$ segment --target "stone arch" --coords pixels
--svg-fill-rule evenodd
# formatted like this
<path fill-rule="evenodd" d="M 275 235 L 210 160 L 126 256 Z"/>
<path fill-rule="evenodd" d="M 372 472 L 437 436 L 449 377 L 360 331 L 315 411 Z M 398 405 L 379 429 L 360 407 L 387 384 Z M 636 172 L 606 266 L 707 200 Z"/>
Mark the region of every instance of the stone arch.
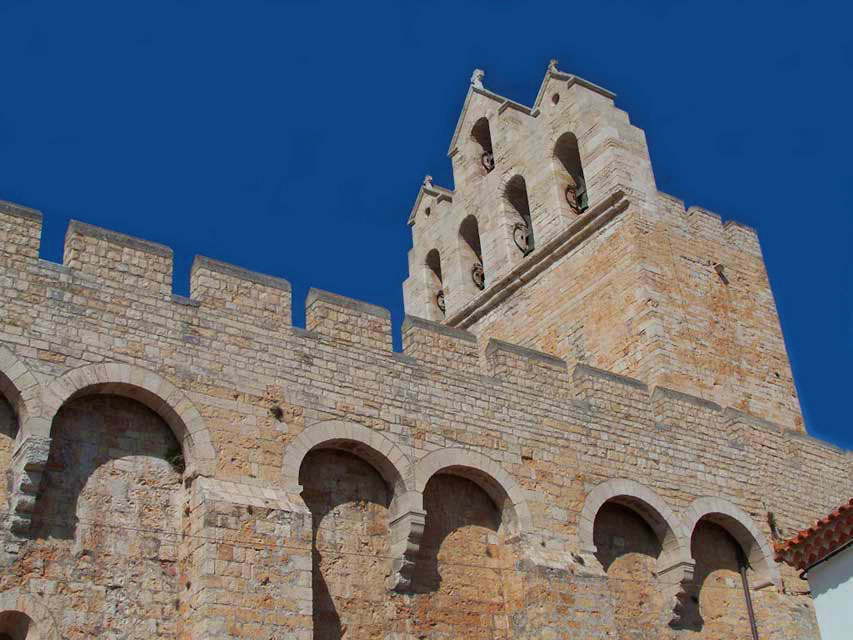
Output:
<path fill-rule="evenodd" d="M 7 348 L 0 344 L 0 393 L 6 398 L 17 414 L 19 427 L 25 423 L 31 415 L 37 415 L 37 408 L 39 392 L 39 385 L 37 380 L 23 361 Z"/>
<path fill-rule="evenodd" d="M 754 582 L 750 586 L 754 589 L 760 589 L 772 585 L 781 584 L 778 569 L 772 560 L 773 556 L 765 537 L 758 529 L 749 515 L 733 504 L 721 498 L 702 497 L 693 501 L 684 514 L 682 521 L 682 529 L 688 550 L 693 532 L 700 520 L 706 519 L 720 526 L 728 532 L 741 547 L 750 566 L 755 572 Z"/>
<path fill-rule="evenodd" d="M 626 479 L 611 479 L 596 486 L 588 495 L 581 512 L 578 525 L 578 536 L 582 552 L 592 555 L 597 551 L 594 542 L 594 521 L 599 510 L 606 502 L 613 502 L 630 508 L 643 518 L 658 537 L 662 546 L 661 556 L 658 561 L 659 570 L 663 571 L 681 562 L 690 561 L 682 543 L 683 537 L 681 524 L 667 504 L 654 491 L 635 481 Z"/>
<path fill-rule="evenodd" d="M 461 476 L 472 481 L 487 493 L 504 516 L 508 531 L 512 535 L 532 532 L 533 528 L 529 507 L 523 490 L 507 472 L 491 459 L 475 451 L 457 448 L 446 448 L 431 452 L 419 460 L 414 467 L 414 487 L 417 494 L 422 495 L 430 478 L 437 473 L 444 473 Z"/>
<path fill-rule="evenodd" d="M 392 490 L 392 498 L 389 510 L 391 547 L 390 551 L 393 561 L 391 574 L 388 579 L 388 588 L 398 591 L 406 591 L 411 583 L 415 560 L 423 530 L 425 516 L 421 495 L 412 490 L 411 473 L 412 466 L 408 457 L 396 444 L 383 434 L 359 424 L 340 420 L 328 420 L 310 426 L 292 440 L 285 449 L 283 463 L 285 489 L 292 493 L 301 493 L 302 488 L 299 482 L 299 473 L 306 455 L 313 450 L 320 448 L 336 449 L 348 452 L 370 464 L 377 471 Z"/>
<path fill-rule="evenodd" d="M 167 423 L 182 447 L 188 472 L 209 475 L 214 471 L 215 455 L 210 435 L 203 418 L 183 391 L 153 371 L 125 363 L 106 363 L 81 366 L 71 370 L 54 380 L 42 393 L 42 422 L 31 425 L 30 435 L 45 438 L 49 437 L 52 420 L 67 401 L 86 395 L 97 394 L 110 394 L 122 396 L 139 402 L 155 412 Z"/>
<path fill-rule="evenodd" d="M 534 224 L 527 183 L 522 173 L 516 173 L 504 183 L 502 190 L 502 199 L 504 208 L 507 213 L 508 220 L 511 224 L 513 241 L 517 248 L 526 256 L 536 249 Z"/>
<path fill-rule="evenodd" d="M 552 153 L 552 159 L 555 183 L 558 188 L 560 209 L 572 215 L 579 215 L 587 210 L 589 204 L 579 144 L 576 135 L 570 131 L 566 131 L 555 141 Z"/>
<path fill-rule="evenodd" d="M 0 614 L 12 612 L 18 612 L 28 617 L 32 624 L 26 640 L 62 640 L 54 617 L 40 597 L 31 594 L 21 593 L 16 589 L 0 593 Z"/>
<path fill-rule="evenodd" d="M 588 571 L 596 574 L 604 571 L 595 554 L 599 551 L 594 542 L 594 523 L 599 510 L 607 503 L 614 503 L 628 508 L 645 521 L 661 544 L 661 550 L 655 565 L 661 591 L 673 615 L 677 615 L 680 595 L 693 577 L 693 563 L 689 553 L 689 546 L 684 546 L 684 531 L 681 523 L 665 501 L 652 490 L 636 481 L 625 479 L 611 479 L 596 486 L 588 495 L 582 508 L 578 523 L 578 535 L 581 554 Z"/>
<path fill-rule="evenodd" d="M 408 490 L 410 484 L 403 472 L 410 466 L 408 457 L 396 444 L 383 434 L 359 424 L 340 420 L 330 420 L 314 424 L 307 428 L 290 442 L 285 449 L 283 463 L 286 489 L 299 491 L 299 471 L 306 454 L 317 447 L 337 449 L 350 452 L 374 466 L 392 489 L 396 498 Z"/>

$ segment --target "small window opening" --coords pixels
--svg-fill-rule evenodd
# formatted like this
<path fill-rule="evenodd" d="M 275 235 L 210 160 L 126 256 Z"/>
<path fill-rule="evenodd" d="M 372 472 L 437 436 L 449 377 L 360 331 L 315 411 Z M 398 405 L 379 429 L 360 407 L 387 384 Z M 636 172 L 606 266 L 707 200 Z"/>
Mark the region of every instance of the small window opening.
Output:
<path fill-rule="evenodd" d="M 551 100 L 554 105 L 558 104 L 560 100 L 560 96 L 559 93 L 554 93 L 552 96 Z"/>
<path fill-rule="evenodd" d="M 485 289 L 485 275 L 483 265 L 480 237 L 477 219 L 472 214 L 465 218 L 460 226 L 460 235 L 469 250 L 471 264 L 470 269 L 471 278 L 476 287 L 480 290 Z"/>
<path fill-rule="evenodd" d="M 507 184 L 505 191 L 505 197 L 514 212 L 521 219 L 513 226 L 513 239 L 516 245 L 523 254 L 527 255 L 535 249 L 535 242 L 526 183 L 522 176 L 516 175 Z"/>
<path fill-rule="evenodd" d="M 445 305 L 443 287 L 443 283 L 440 254 L 436 248 L 427 253 L 425 261 L 427 267 L 430 273 L 432 284 L 432 290 L 435 292 L 431 294 L 437 308 L 444 314 L 445 312 Z"/>
<path fill-rule="evenodd" d="M 565 133 L 560 137 L 555 145 L 554 154 L 559 163 L 558 172 L 560 176 L 566 200 L 571 210 L 578 215 L 586 211 L 589 205 L 586 185 L 580 158 L 577 139 L 573 133 Z"/>
<path fill-rule="evenodd" d="M 488 119 L 484 117 L 478 120 L 472 129 L 472 137 L 480 147 L 480 159 L 481 165 L 487 174 L 495 168 L 495 161 Z"/>

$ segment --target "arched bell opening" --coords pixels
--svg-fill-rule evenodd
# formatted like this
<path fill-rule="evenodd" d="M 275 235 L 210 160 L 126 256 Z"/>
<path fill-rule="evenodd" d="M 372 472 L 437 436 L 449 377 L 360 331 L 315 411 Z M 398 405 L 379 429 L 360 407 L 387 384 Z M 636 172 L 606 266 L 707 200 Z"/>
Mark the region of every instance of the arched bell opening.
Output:
<path fill-rule="evenodd" d="M 581 215 L 589 208 L 589 198 L 580 156 L 577 138 L 573 133 L 568 132 L 560 136 L 554 146 L 554 160 L 555 180 L 559 194 L 560 208 L 573 216 Z"/>
<path fill-rule="evenodd" d="M 495 158 L 492 143 L 489 122 L 486 117 L 480 117 L 471 129 L 471 139 L 476 143 L 476 147 L 479 157 L 478 162 L 480 170 L 483 175 L 490 173 L 495 167 Z"/>
<path fill-rule="evenodd" d="M 430 311 L 430 319 L 437 321 L 443 320 L 446 312 L 446 306 L 442 267 L 440 252 L 436 249 L 432 249 L 427 254 L 425 259 L 426 273 L 426 288 L 428 300 L 428 308 Z"/>
<path fill-rule="evenodd" d="M 535 250 L 535 235 L 530 210 L 529 198 L 525 179 L 520 175 L 516 175 L 508 181 L 504 190 L 504 199 L 508 207 L 513 240 L 517 249 L 526 256 Z"/>
<path fill-rule="evenodd" d="M 486 277 L 484 268 L 479 227 L 478 222 L 475 216 L 469 215 L 462 222 L 459 229 L 460 249 L 462 260 L 463 278 L 467 292 L 473 296 L 486 287 Z"/>

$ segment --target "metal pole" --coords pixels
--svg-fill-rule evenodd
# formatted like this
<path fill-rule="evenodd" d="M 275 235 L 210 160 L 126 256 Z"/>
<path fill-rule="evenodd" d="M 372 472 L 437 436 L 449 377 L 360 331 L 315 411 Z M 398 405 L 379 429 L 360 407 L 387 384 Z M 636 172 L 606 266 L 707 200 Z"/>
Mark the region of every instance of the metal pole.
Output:
<path fill-rule="evenodd" d="M 742 583 L 751 628 L 752 640 L 759 640 L 755 617 L 751 597 L 747 573 L 748 565 L 743 551 L 739 545 L 736 546 L 738 561 Z"/>

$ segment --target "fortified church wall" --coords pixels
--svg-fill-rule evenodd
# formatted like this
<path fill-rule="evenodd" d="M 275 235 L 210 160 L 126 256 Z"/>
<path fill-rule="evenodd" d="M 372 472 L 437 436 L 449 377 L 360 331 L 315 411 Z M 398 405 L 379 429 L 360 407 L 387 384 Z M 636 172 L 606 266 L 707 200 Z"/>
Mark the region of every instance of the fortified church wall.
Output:
<path fill-rule="evenodd" d="M 454 638 L 748 638 L 749 623 L 738 569 L 742 553 L 761 638 L 819 638 L 806 584 L 772 557 L 772 536 L 803 527 L 853 494 L 853 455 L 805 434 L 755 233 L 657 193 L 643 138 L 602 89 L 550 67 L 533 110 L 489 94 L 476 73 L 454 141 L 455 192 L 426 182 L 416 203 L 402 353 L 393 353 L 388 310 L 315 289 L 307 296 L 305 329 L 292 327 L 289 283 L 201 256 L 194 260 L 189 298 L 173 295 L 171 249 L 78 222 L 69 225 L 62 265 L 38 259 L 42 214 L 14 204 L 0 203 L 0 462 L 5 473 L 0 555 L 0 633 L 14 640 L 77 638 L 449 639 Z M 491 149 L 474 125 L 487 117 Z M 562 137 L 558 170 L 549 155 Z M 524 147 L 528 157 L 509 161 L 512 150 Z"/>

